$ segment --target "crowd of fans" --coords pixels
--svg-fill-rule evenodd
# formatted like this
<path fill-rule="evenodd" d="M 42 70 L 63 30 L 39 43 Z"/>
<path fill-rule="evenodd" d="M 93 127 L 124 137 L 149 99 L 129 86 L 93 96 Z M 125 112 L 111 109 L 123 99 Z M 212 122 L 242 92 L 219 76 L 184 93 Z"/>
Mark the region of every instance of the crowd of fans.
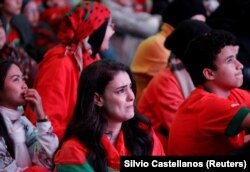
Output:
<path fill-rule="evenodd" d="M 246 21 L 250 16 L 250 0 L 86 0 L 0 0 L 0 171 L 14 172 L 31 171 L 43 172 L 84 171 L 120 171 L 120 156 L 196 156 L 241 155 L 248 154 L 250 144 L 248 134 L 250 129 L 250 28 Z"/>

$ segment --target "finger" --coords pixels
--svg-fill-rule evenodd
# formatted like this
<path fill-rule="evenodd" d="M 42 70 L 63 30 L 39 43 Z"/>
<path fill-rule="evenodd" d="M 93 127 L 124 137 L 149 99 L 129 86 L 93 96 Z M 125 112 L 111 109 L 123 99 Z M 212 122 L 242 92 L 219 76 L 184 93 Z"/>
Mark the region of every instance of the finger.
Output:
<path fill-rule="evenodd" d="M 32 103 L 32 105 L 34 105 L 38 104 L 38 100 L 37 102 L 36 98 L 32 97 L 25 97 L 25 99 L 28 103 Z"/>
<path fill-rule="evenodd" d="M 34 97 L 39 101 L 41 100 L 39 99 L 41 99 L 39 94 L 38 93 L 35 89 L 30 89 L 29 93 L 27 94 Z"/>

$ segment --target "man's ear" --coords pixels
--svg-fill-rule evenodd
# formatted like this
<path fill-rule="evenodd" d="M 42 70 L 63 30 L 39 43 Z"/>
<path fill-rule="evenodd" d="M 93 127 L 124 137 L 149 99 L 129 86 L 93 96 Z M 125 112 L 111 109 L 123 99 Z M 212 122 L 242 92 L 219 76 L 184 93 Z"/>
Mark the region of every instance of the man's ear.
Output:
<path fill-rule="evenodd" d="M 100 106 L 98 107 L 102 107 L 104 103 L 104 101 L 102 97 L 102 96 L 97 93 L 95 93 L 94 100 L 95 105 Z"/>
<path fill-rule="evenodd" d="M 206 79 L 209 80 L 213 80 L 215 78 L 215 74 L 214 71 L 208 68 L 204 68 L 203 70 L 203 74 Z"/>

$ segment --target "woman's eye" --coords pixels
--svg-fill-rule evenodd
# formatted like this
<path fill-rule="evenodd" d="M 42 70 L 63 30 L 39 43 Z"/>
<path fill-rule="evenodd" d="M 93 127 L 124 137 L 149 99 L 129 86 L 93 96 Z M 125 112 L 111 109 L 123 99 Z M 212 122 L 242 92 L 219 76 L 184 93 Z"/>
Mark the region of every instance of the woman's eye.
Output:
<path fill-rule="evenodd" d="M 124 93 L 125 89 L 124 88 L 119 90 L 116 92 L 119 94 Z"/>
<path fill-rule="evenodd" d="M 26 79 L 23 77 L 14 77 L 13 80 L 15 82 L 24 81 Z"/>
<path fill-rule="evenodd" d="M 20 78 L 14 78 L 13 81 L 15 81 L 15 82 L 20 80 L 18 79 Z"/>

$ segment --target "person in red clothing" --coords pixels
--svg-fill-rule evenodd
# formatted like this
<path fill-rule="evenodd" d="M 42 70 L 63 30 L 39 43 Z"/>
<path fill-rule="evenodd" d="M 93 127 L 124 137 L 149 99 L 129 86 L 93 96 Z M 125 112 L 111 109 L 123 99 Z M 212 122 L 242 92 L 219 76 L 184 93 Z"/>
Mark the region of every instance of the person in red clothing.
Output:
<path fill-rule="evenodd" d="M 22 11 L 22 12 L 26 17 L 31 25 L 31 33 L 33 37 L 34 47 L 37 53 L 38 57 L 38 61 L 39 63 L 42 59 L 47 50 L 53 47 L 58 44 L 58 39 L 52 29 L 47 22 L 41 21 L 40 20 L 40 13 L 39 6 L 35 0 L 23 0 Z"/>
<path fill-rule="evenodd" d="M 67 0 L 42 0 L 42 4 L 40 5 L 41 9 L 40 17 L 40 21 L 48 23 L 50 27 L 54 32 L 56 34 L 60 26 L 60 24 L 66 14 L 70 11 L 72 7 L 70 5 Z"/>
<path fill-rule="evenodd" d="M 175 115 L 178 108 L 185 99 L 189 96 L 190 92 L 194 89 L 194 85 L 188 73 L 185 68 L 185 64 L 183 64 L 182 60 L 184 57 L 184 53 L 187 46 L 190 41 L 195 37 L 203 33 L 210 31 L 211 29 L 205 22 L 197 20 L 189 19 L 181 22 L 165 41 L 165 47 L 171 50 L 171 54 L 168 66 L 155 75 L 144 90 L 140 99 L 138 103 L 138 110 L 143 114 L 149 117 L 157 134 L 161 140 L 165 151 L 167 155 L 167 144 L 168 134 L 172 124 Z"/>
<path fill-rule="evenodd" d="M 99 60 L 98 52 L 108 48 L 110 38 L 114 32 L 110 16 L 110 11 L 104 6 L 100 4 L 92 2 L 83 2 L 71 11 L 64 19 L 58 31 L 58 36 L 63 44 L 48 50 L 40 64 L 34 86 L 38 91 L 42 98 L 45 112 L 51 121 L 55 132 L 60 140 L 62 137 L 65 129 L 72 115 L 76 100 L 78 81 L 82 70 L 87 66 L 93 62 Z M 33 116 L 28 106 L 26 110 L 27 116 L 34 124 L 36 120 Z"/>
<path fill-rule="evenodd" d="M 20 47 L 24 49 L 29 55 L 31 57 L 37 62 L 38 62 L 38 57 L 33 45 L 33 37 L 32 37 L 30 24 L 25 16 L 21 14 L 22 2 L 22 0 L 0 0 L 0 19 L 5 30 L 6 34 L 6 41 L 8 44 L 12 44 L 18 47 Z"/>
<path fill-rule="evenodd" d="M 138 113 L 135 107 L 135 96 L 136 86 L 129 67 L 119 62 L 108 60 L 102 60 L 93 63 L 83 70 L 79 82 L 78 94 L 73 116 L 65 132 L 64 137 L 54 158 L 55 164 L 55 172 L 66 171 L 96 171 L 100 172 L 113 171 L 120 171 L 120 156 L 165 156 L 161 143 L 152 128 L 148 119 Z"/>
<path fill-rule="evenodd" d="M 237 55 L 239 51 L 239 45 L 235 36 L 229 32 L 222 30 L 213 30 L 192 40 L 189 45 L 185 54 L 183 61 L 189 73 L 196 88 L 190 95 L 181 105 L 178 109 L 169 132 L 168 149 L 168 154 L 181 156 L 192 155 L 204 155 L 209 156 L 228 155 L 235 150 L 240 149 L 244 146 L 244 138 L 245 132 L 250 132 L 250 92 L 239 88 L 243 82 L 243 76 L 242 72 L 243 66 L 237 59 Z"/>

